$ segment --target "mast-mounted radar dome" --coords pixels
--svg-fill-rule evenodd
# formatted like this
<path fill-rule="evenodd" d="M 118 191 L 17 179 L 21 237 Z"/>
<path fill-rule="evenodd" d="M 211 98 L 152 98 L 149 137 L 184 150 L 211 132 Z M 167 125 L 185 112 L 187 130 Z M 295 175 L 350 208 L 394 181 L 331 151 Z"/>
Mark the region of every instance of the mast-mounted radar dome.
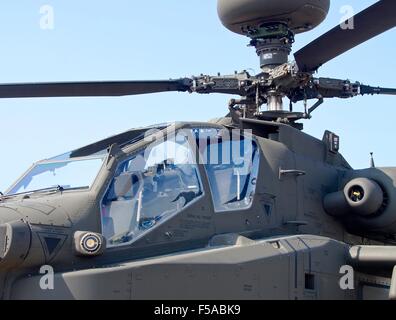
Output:
<path fill-rule="evenodd" d="M 319 25 L 326 17 L 328 13 L 330 5 L 330 0 L 218 0 L 218 14 L 221 21 L 225 27 L 234 32 L 245 35 L 249 35 L 249 31 L 260 29 L 262 25 L 266 25 L 274 23 L 281 23 L 287 25 L 290 30 L 295 34 L 308 31 Z"/>

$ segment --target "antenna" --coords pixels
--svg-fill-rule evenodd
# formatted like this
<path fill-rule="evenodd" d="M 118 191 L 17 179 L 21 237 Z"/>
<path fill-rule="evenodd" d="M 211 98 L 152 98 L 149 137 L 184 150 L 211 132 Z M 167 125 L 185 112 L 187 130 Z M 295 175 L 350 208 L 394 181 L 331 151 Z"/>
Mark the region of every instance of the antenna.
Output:
<path fill-rule="evenodd" d="M 374 155 L 373 157 L 374 153 L 372 151 L 370 154 L 370 168 L 375 168 L 375 166 Z"/>

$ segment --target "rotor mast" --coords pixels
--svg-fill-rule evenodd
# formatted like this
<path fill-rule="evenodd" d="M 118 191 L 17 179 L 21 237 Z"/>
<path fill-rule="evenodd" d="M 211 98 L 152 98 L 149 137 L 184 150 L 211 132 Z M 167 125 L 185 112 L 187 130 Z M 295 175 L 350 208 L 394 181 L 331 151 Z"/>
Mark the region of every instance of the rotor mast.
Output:
<path fill-rule="evenodd" d="M 269 78 L 272 70 L 281 65 L 288 63 L 288 59 L 292 49 L 292 45 L 294 42 L 294 32 L 290 29 L 286 23 L 280 22 L 274 22 L 262 25 L 256 29 L 248 28 L 245 32 L 251 39 L 250 46 L 256 47 L 256 52 L 260 59 L 260 67 L 262 71 L 262 76 L 267 79 Z M 272 90 L 268 90 L 266 94 L 267 106 L 267 111 L 277 112 L 278 111 L 283 111 L 283 101 L 284 95 L 280 93 L 274 87 Z"/>
<path fill-rule="evenodd" d="M 282 88 L 285 84 L 279 85 L 274 80 L 273 71 L 283 65 L 289 65 L 289 56 L 291 52 L 294 41 L 295 34 L 311 30 L 320 24 L 326 17 L 328 13 L 330 5 L 330 0 L 291 0 L 287 1 L 267 0 L 218 0 L 218 15 L 224 26 L 231 31 L 251 38 L 250 45 L 254 47 L 260 59 L 261 74 L 256 76 L 268 81 L 261 86 L 260 94 L 262 98 L 261 104 L 257 106 L 257 113 L 261 113 L 260 106 L 265 103 L 267 107 L 267 112 L 278 113 L 281 118 L 284 118 L 283 98 L 288 94 Z"/>

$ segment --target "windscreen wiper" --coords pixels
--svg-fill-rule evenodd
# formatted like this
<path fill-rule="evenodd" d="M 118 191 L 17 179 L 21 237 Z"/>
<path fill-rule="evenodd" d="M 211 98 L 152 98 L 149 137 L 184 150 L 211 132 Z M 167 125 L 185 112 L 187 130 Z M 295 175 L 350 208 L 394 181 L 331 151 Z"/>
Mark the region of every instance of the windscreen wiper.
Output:
<path fill-rule="evenodd" d="M 55 191 L 60 192 L 70 190 L 89 189 L 89 186 L 77 187 L 69 188 L 62 186 L 58 185 L 56 186 L 55 186 L 44 188 L 18 193 L 7 195 L 8 196 L 15 196 L 22 195 L 27 194 L 25 195 L 31 194 L 38 193 Z"/>

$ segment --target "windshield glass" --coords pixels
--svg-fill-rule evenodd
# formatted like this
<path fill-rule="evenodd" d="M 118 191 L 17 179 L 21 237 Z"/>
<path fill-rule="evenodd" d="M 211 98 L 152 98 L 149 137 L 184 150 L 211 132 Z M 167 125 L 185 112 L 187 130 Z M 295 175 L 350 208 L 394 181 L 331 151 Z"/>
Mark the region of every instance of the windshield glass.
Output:
<path fill-rule="evenodd" d="M 120 164 L 105 196 L 102 202 L 102 231 L 107 240 L 107 245 L 111 247 L 126 244 L 136 240 L 168 219 L 175 216 L 181 211 L 202 197 L 204 193 L 198 167 L 195 162 L 193 150 L 188 141 L 188 136 L 181 131 L 175 136 L 168 136 L 166 141 L 160 141 L 136 152 Z"/>
<path fill-rule="evenodd" d="M 9 195 L 32 192 L 52 188 L 61 188 L 65 190 L 76 189 L 89 189 L 94 181 L 103 163 L 104 156 L 97 156 L 99 157 L 94 157 L 64 160 L 49 160 L 37 163 L 13 186 L 10 189 L 6 194 Z"/>

